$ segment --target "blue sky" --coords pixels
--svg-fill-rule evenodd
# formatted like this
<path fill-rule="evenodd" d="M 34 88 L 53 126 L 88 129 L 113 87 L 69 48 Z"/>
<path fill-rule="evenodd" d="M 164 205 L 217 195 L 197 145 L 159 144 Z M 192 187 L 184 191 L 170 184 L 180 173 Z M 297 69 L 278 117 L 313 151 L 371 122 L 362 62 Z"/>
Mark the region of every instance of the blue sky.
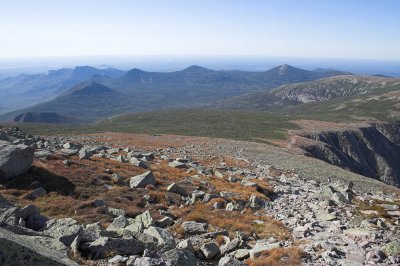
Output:
<path fill-rule="evenodd" d="M 0 58 L 13 57 L 73 56 L 164 55 L 227 55 L 246 55 L 333 58 L 359 58 L 400 60 L 400 0 L 279 0 L 272 1 L 240 0 L 137 0 L 0 0 Z"/>

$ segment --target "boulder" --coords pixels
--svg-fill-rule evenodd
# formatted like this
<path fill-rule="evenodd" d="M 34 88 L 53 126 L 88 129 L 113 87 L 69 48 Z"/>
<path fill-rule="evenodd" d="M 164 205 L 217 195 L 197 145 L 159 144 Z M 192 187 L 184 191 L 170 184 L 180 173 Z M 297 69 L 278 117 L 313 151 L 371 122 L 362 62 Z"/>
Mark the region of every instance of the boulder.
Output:
<path fill-rule="evenodd" d="M 173 219 L 169 217 L 165 217 L 161 219 L 156 221 L 155 224 L 156 226 L 161 228 L 165 228 L 171 225 L 172 225 L 173 221 Z"/>
<path fill-rule="evenodd" d="M 386 256 L 395 256 L 399 257 L 400 255 L 400 240 L 396 240 L 398 241 L 393 241 L 385 245 L 382 249 Z"/>
<path fill-rule="evenodd" d="M 119 216 L 115 218 L 112 223 L 108 226 L 106 230 L 108 231 L 115 232 L 119 233 L 120 231 L 122 234 L 122 230 L 128 225 L 128 221 L 125 216 Z"/>
<path fill-rule="evenodd" d="M 175 240 L 173 236 L 168 230 L 152 226 L 148 227 L 150 228 L 144 230 L 144 233 L 153 237 L 157 239 L 159 247 L 160 246 L 175 247 Z"/>
<path fill-rule="evenodd" d="M 44 231 L 43 231 L 45 234 L 57 239 L 64 244 L 69 247 L 76 237 L 80 234 L 82 230 L 82 226 L 77 223 L 77 221 L 71 218 L 66 218 L 62 219 L 56 219 L 50 220 L 46 223 L 46 227 Z"/>
<path fill-rule="evenodd" d="M 197 265 L 196 258 L 193 253 L 189 252 L 190 251 L 184 250 L 172 249 L 172 250 L 165 252 L 162 256 L 163 260 L 168 264 L 166 265 L 183 266 L 195 266 Z"/>
<path fill-rule="evenodd" d="M 178 249 L 184 249 L 190 252 L 194 252 L 192 243 L 190 239 L 185 239 L 178 243 L 177 248 Z"/>
<path fill-rule="evenodd" d="M 45 265 L 70 265 L 74 266 L 79 265 L 70 259 L 69 260 L 67 247 L 56 239 L 50 237 L 35 235 L 28 235 L 31 233 L 26 229 L 20 228 L 21 232 L 19 233 L 15 233 L 0 227 L 0 257 L 1 265 L 7 266 L 8 265 Z M 25 232 L 22 230 L 26 230 L 26 235 Z"/>
<path fill-rule="evenodd" d="M 184 233 L 190 235 L 206 233 L 207 231 L 208 226 L 207 223 L 200 223 L 192 221 L 187 221 L 182 223 L 182 227 L 184 231 Z"/>
<path fill-rule="evenodd" d="M 188 165 L 185 163 L 177 161 L 173 161 L 168 164 L 171 167 L 179 169 L 183 169 L 188 168 Z"/>
<path fill-rule="evenodd" d="M 277 248 L 281 247 L 281 244 L 278 242 L 274 243 L 258 243 L 250 250 L 249 251 L 250 258 L 252 259 L 256 258 L 266 251 Z"/>
<path fill-rule="evenodd" d="M 129 161 L 132 165 L 142 168 L 147 169 L 151 166 L 150 165 L 148 162 L 141 160 L 140 160 L 135 157 L 133 157 L 129 159 Z"/>
<path fill-rule="evenodd" d="M 206 259 L 211 259 L 213 258 L 220 253 L 220 250 L 217 244 L 213 242 L 211 242 L 209 243 L 203 244 L 200 249 L 204 255 Z"/>
<path fill-rule="evenodd" d="M 126 214 L 124 210 L 122 209 L 120 209 L 109 207 L 107 209 L 108 214 L 109 214 L 115 217 L 121 216 L 125 216 Z"/>
<path fill-rule="evenodd" d="M 82 148 L 79 152 L 79 158 L 82 159 L 89 159 L 92 155 L 93 154 L 86 149 L 87 148 Z"/>
<path fill-rule="evenodd" d="M 27 217 L 25 221 L 25 227 L 33 230 L 38 231 L 45 227 L 47 222 L 49 219 L 46 217 L 38 213 L 36 214 L 34 214 Z"/>
<path fill-rule="evenodd" d="M 0 178 L 4 178 L 6 179 L 10 178 L 26 173 L 30 168 L 32 164 L 34 156 L 34 148 L 22 144 L 18 145 L 12 145 L 8 142 L 0 141 Z"/>
<path fill-rule="evenodd" d="M 258 210 L 265 207 L 266 204 L 264 200 L 259 197 L 255 196 L 257 195 L 252 194 L 250 197 L 249 202 L 250 207 L 255 210 Z"/>
<path fill-rule="evenodd" d="M 147 186 L 148 185 L 155 185 L 156 181 L 156 179 L 154 175 L 151 171 L 146 172 L 146 173 L 132 177 L 131 176 L 130 183 L 130 187 L 133 188 L 143 188 Z"/>
<path fill-rule="evenodd" d="M 123 256 L 119 255 L 117 255 L 112 258 L 108 260 L 108 266 L 114 266 L 125 265 L 128 260 L 128 257 Z"/>
<path fill-rule="evenodd" d="M 143 252 L 144 248 L 142 244 L 134 238 L 124 239 L 104 237 L 101 237 L 89 244 L 88 249 L 94 259 L 103 258 L 107 257 L 109 254 L 128 255 L 136 255 Z"/>
<path fill-rule="evenodd" d="M 185 197 L 189 195 L 188 194 L 186 190 L 180 186 L 175 183 L 173 183 L 167 187 L 167 191 L 171 192 L 172 193 L 178 194 Z"/>
<path fill-rule="evenodd" d="M 235 238 L 224 245 L 220 248 L 221 254 L 224 255 L 233 251 L 237 249 L 241 244 L 241 240 L 239 238 Z"/>
<path fill-rule="evenodd" d="M 136 258 L 133 265 L 136 266 L 166 266 L 165 262 L 164 262 L 160 259 L 156 258 L 144 257 L 140 258 Z"/>

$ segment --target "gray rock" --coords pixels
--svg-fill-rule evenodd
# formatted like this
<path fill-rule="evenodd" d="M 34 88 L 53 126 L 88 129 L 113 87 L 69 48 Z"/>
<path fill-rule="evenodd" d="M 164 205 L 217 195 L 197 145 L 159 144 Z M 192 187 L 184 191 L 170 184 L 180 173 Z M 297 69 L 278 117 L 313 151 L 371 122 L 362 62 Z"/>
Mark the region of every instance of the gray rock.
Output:
<path fill-rule="evenodd" d="M 220 252 L 220 250 L 217 244 L 213 242 L 211 242 L 209 243 L 203 244 L 200 249 L 204 255 L 206 259 L 211 259 L 218 255 Z"/>
<path fill-rule="evenodd" d="M 143 188 L 147 186 L 148 185 L 155 185 L 156 181 L 156 179 L 154 175 L 151 171 L 146 172 L 146 173 L 132 177 L 131 176 L 130 183 L 130 187 L 133 188 Z"/>
<path fill-rule="evenodd" d="M 233 251 L 237 249 L 241 244 L 241 240 L 239 238 L 235 238 L 224 245 L 220 248 L 221 254 L 224 255 Z"/>
<path fill-rule="evenodd" d="M 102 230 L 100 223 L 96 222 L 98 223 L 88 224 L 84 226 L 80 235 L 81 237 L 81 241 L 85 243 L 94 241 L 100 237 Z"/>
<path fill-rule="evenodd" d="M 88 152 L 86 148 L 82 148 L 79 152 L 79 155 L 78 155 L 80 159 L 89 159 L 92 155 L 92 153 Z"/>
<path fill-rule="evenodd" d="M 81 242 L 81 237 L 82 236 L 78 235 L 71 244 L 70 247 L 71 251 L 74 256 L 79 256 L 80 254 L 79 250 L 79 246 Z"/>
<path fill-rule="evenodd" d="M 160 259 L 156 258 L 144 257 L 135 259 L 133 266 L 166 266 L 165 262 L 164 262 Z"/>
<path fill-rule="evenodd" d="M 43 266 L 62 265 L 70 265 L 75 266 L 79 264 L 69 259 L 67 247 L 56 239 L 44 236 L 28 235 L 23 232 L 17 234 L 13 232 L 0 228 L 0 254 L 1 265 L 7 266 L 20 265 L 39 265 Z M 25 230 L 22 227 L 21 230 Z"/>
<path fill-rule="evenodd" d="M 25 227 L 33 230 L 38 231 L 45 227 L 47 222 L 49 219 L 46 217 L 42 215 L 37 213 L 38 214 L 34 214 L 27 217 L 25 221 Z"/>
<path fill-rule="evenodd" d="M 186 190 L 175 183 L 173 183 L 167 187 L 167 191 L 172 192 L 170 193 L 175 193 L 185 197 L 189 195 L 188 194 Z"/>
<path fill-rule="evenodd" d="M 53 153 L 47 150 L 41 150 L 39 151 L 35 151 L 34 153 L 34 157 L 37 158 L 43 158 L 48 159 L 52 154 Z"/>
<path fill-rule="evenodd" d="M 184 163 L 177 161 L 173 161 L 168 164 L 169 166 L 174 168 L 183 169 L 188 168 L 188 165 L 185 163 Z"/>
<path fill-rule="evenodd" d="M 219 261 L 218 266 L 246 266 L 246 264 L 245 263 L 238 260 L 234 258 L 228 257 L 222 257 Z"/>
<path fill-rule="evenodd" d="M 136 218 L 140 218 L 141 222 L 142 221 L 144 228 L 146 228 L 150 227 L 153 223 L 154 222 L 152 217 L 151 216 L 150 212 L 148 210 L 143 213 L 137 216 Z"/>
<path fill-rule="evenodd" d="M 208 225 L 205 223 L 200 223 L 192 221 L 187 221 L 182 223 L 182 227 L 184 231 L 184 233 L 190 235 L 206 233 L 207 231 Z"/>
<path fill-rule="evenodd" d="M 253 194 L 250 196 L 249 203 L 250 207 L 255 210 L 257 210 L 265 207 L 266 204 L 264 200 L 260 198 Z"/>
<path fill-rule="evenodd" d="M 226 211 L 231 211 L 235 210 L 235 207 L 233 203 L 231 202 L 229 202 L 226 206 Z"/>
<path fill-rule="evenodd" d="M 162 246 L 173 247 L 176 245 L 175 240 L 173 236 L 168 230 L 152 226 L 150 226 L 150 227 L 144 230 L 144 233 L 153 237 L 157 239 L 158 243 L 158 245 Z"/>
<path fill-rule="evenodd" d="M 239 249 L 234 252 L 234 257 L 237 259 L 242 260 L 248 258 L 250 254 L 249 255 L 249 250 L 245 249 Z"/>
<path fill-rule="evenodd" d="M 253 259 L 257 257 L 264 252 L 273 249 L 278 248 L 282 245 L 278 242 L 270 244 L 268 243 L 258 243 L 250 250 L 249 251 L 250 258 Z"/>
<path fill-rule="evenodd" d="M 120 209 L 108 207 L 107 210 L 107 212 L 111 215 L 115 217 L 121 216 L 125 216 L 126 214 L 124 210 L 122 209 Z"/>
<path fill-rule="evenodd" d="M 128 257 L 123 256 L 119 255 L 117 255 L 112 258 L 108 260 L 108 266 L 118 266 L 122 264 L 126 264 L 127 260 L 128 262 Z"/>
<path fill-rule="evenodd" d="M 135 260 L 139 258 L 139 256 L 135 255 L 131 256 L 129 256 L 128 260 L 126 262 L 126 266 L 134 266 L 134 264 Z"/>
<path fill-rule="evenodd" d="M 156 226 L 161 228 L 165 228 L 171 225 L 172 225 L 173 221 L 173 219 L 169 217 L 165 217 L 161 219 L 156 221 L 155 224 Z"/>
<path fill-rule="evenodd" d="M 186 239 L 178 243 L 177 248 L 178 249 L 184 249 L 190 252 L 193 252 L 193 247 L 192 243 L 190 239 Z"/>
<path fill-rule="evenodd" d="M 6 179 L 10 178 L 26 173 L 30 168 L 32 164 L 34 156 L 34 148 L 24 145 L 12 145 L 7 142 L 0 141 L 0 178 L 4 178 Z"/>
<path fill-rule="evenodd" d="M 78 224 L 77 225 L 77 221 L 71 218 L 66 218 L 62 219 L 56 219 L 50 220 L 46 223 L 46 227 L 44 231 L 43 232 L 47 235 L 49 235 L 63 243 L 67 246 L 70 246 L 76 237 L 80 234 L 82 230 L 82 226 Z"/>
<path fill-rule="evenodd" d="M 1 195 L 0 196 L 0 208 L 5 207 L 14 207 L 15 205 L 6 199 Z"/>
<path fill-rule="evenodd" d="M 132 165 L 142 168 L 147 169 L 151 166 L 150 165 L 148 162 L 141 160 L 140 160 L 135 157 L 133 157 L 129 159 L 129 161 Z"/>
<path fill-rule="evenodd" d="M 400 240 L 396 240 L 398 241 L 393 241 L 387 244 L 383 247 L 382 246 L 382 251 L 384 252 L 386 256 L 400 256 Z"/>
<path fill-rule="evenodd" d="M 196 258 L 193 253 L 183 249 L 180 250 L 174 249 L 171 250 L 166 252 L 162 255 L 162 257 L 167 264 L 167 265 L 182 266 L 195 266 L 197 265 Z"/>
<path fill-rule="evenodd" d="M 215 177 L 219 178 L 223 178 L 224 176 L 222 173 L 216 170 L 215 172 L 214 170 L 214 173 Z"/>
<path fill-rule="evenodd" d="M 103 258 L 107 256 L 108 254 L 112 253 L 122 255 L 136 255 L 143 252 L 144 248 L 142 244 L 134 238 L 126 239 L 111 238 L 105 237 L 101 237 L 89 244 L 88 249 L 94 259 Z"/>
<path fill-rule="evenodd" d="M 128 220 L 124 217 L 126 216 L 119 216 L 115 218 L 112 223 L 108 226 L 106 230 L 109 231 L 113 232 L 122 233 L 122 231 L 128 224 Z"/>
<path fill-rule="evenodd" d="M 337 220 L 337 219 L 336 215 L 324 211 L 320 211 L 316 216 L 318 220 L 323 221 L 330 221 Z"/>
<path fill-rule="evenodd" d="M 34 200 L 39 197 L 45 196 L 47 193 L 45 189 L 41 187 L 40 187 L 36 189 L 35 190 L 28 193 L 23 197 L 25 199 Z"/>

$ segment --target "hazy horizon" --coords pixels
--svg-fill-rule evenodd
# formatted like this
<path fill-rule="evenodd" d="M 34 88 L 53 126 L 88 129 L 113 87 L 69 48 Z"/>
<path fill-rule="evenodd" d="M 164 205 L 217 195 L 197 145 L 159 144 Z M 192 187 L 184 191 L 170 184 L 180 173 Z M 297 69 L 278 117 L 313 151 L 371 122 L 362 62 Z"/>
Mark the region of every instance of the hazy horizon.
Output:
<path fill-rule="evenodd" d="M 337 1 L 286 0 L 282 1 L 210 1 L 161 1 L 157 0 L 137 1 L 108 1 L 104 0 L 92 1 L 53 1 L 47 0 L 29 1 L 25 0 L 17 1 L 2 1 L 0 12 L 0 34 L 2 38 L 0 45 L 0 57 L 2 61 L 17 58 L 28 58 L 33 59 L 50 57 L 115 56 L 135 57 L 141 56 L 221 56 L 268 57 L 345 59 L 366 59 L 400 61 L 400 39 L 399 35 L 400 21 L 398 14 L 400 2 L 392 0 L 376 1 L 363 0 Z"/>

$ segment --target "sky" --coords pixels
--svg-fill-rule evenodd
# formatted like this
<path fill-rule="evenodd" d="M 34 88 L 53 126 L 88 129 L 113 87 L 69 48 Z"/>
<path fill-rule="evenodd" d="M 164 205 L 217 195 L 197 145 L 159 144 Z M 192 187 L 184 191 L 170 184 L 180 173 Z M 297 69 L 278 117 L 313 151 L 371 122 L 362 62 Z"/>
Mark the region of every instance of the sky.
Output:
<path fill-rule="evenodd" d="M 276 56 L 322 58 L 343 58 L 393 60 L 400 60 L 400 0 L 220 0 L 43 0 L 0 0 L 0 58 L 52 57 L 57 56 L 155 56 L 159 55 L 176 56 L 194 55 L 199 56 Z"/>

